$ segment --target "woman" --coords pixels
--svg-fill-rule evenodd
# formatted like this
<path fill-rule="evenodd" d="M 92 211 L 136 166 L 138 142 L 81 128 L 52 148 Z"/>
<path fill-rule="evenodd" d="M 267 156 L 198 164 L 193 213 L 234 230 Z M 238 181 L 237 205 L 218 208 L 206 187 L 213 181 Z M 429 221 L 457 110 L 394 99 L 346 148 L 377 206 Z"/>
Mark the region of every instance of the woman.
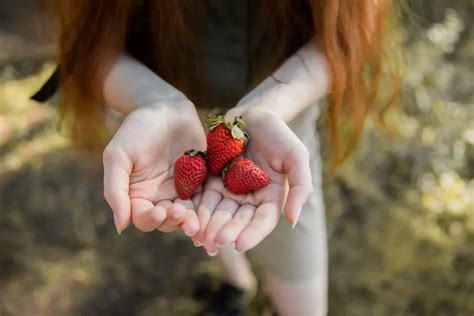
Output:
<path fill-rule="evenodd" d="M 105 105 L 127 116 L 104 150 L 104 195 L 112 210 L 119 234 L 131 223 L 141 230 L 171 232 L 180 228 L 212 256 L 218 254 L 226 270 L 228 286 L 249 294 L 255 286 L 254 278 L 243 252 L 254 248 L 255 257 L 263 265 L 268 293 L 279 315 L 325 315 L 327 308 L 327 258 L 325 224 L 321 187 L 321 166 L 314 122 L 320 108 L 316 102 L 329 92 L 328 122 L 334 166 L 341 162 L 357 141 L 366 115 L 373 106 L 380 75 L 385 18 L 391 10 L 391 0 L 351 1 L 330 0 L 296 1 L 232 1 L 124 0 L 120 1 L 61 1 L 57 7 L 61 22 L 59 65 L 62 104 L 65 114 L 72 117 L 72 134 L 76 140 L 90 145 L 101 139 Z M 173 182 L 173 163 L 187 149 L 206 150 L 205 135 L 197 109 L 201 112 L 223 112 L 229 120 L 242 115 L 251 137 L 246 153 L 271 177 L 272 184 L 256 193 L 241 196 L 230 194 L 219 179 L 210 177 L 200 192 L 188 201 L 178 199 Z M 204 315 L 239 315 L 240 308 L 221 301 L 210 305 Z M 279 220 L 282 208 L 287 221 Z"/>

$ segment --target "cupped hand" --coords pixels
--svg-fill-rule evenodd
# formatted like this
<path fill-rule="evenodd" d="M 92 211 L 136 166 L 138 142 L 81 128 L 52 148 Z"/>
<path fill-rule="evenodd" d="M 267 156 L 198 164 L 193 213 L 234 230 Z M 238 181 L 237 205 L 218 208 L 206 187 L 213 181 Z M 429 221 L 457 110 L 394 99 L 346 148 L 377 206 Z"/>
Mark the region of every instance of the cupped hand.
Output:
<path fill-rule="evenodd" d="M 132 222 L 140 230 L 146 232 L 156 229 L 166 232 L 174 231 L 177 227 L 182 227 L 186 234 L 192 236 L 199 230 L 199 223 L 195 210 L 199 202 L 201 194 L 197 193 L 192 200 L 179 200 L 174 184 L 173 169 L 174 162 L 188 149 L 205 150 L 206 146 L 205 135 L 194 105 L 188 101 L 181 101 L 170 104 L 158 104 L 146 107 L 140 107 L 129 113 L 118 130 L 104 150 L 103 158 L 104 170 L 104 197 L 112 209 L 116 226 L 119 233 L 125 229 Z"/>
<path fill-rule="evenodd" d="M 309 154 L 307 148 L 291 130 L 284 121 L 271 114 L 248 110 L 240 114 L 247 125 L 247 130 L 250 138 L 246 152 L 246 156 L 253 161 L 263 170 L 267 173 L 271 180 L 269 185 L 257 191 L 242 195 L 234 195 L 226 189 L 222 180 L 218 177 L 210 177 L 205 185 L 198 211 L 200 230 L 193 238 L 195 243 L 203 244 L 210 255 L 217 253 L 219 247 L 235 242 L 236 251 L 242 252 L 251 249 L 261 242 L 278 224 L 283 206 L 288 222 L 294 225 L 297 221 L 302 208 L 313 191 L 309 161 Z M 233 120 L 234 113 L 230 112 L 227 118 Z"/>

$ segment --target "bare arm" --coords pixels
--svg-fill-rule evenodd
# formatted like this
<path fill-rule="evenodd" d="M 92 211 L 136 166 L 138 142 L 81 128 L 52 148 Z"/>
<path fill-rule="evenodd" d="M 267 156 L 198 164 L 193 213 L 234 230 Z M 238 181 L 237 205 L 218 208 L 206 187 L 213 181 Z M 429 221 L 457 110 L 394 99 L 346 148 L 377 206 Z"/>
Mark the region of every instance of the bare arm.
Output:
<path fill-rule="evenodd" d="M 166 104 L 179 102 L 187 100 L 186 96 L 181 92 L 161 78 L 140 62 L 125 54 L 121 54 L 117 59 L 114 64 L 105 77 L 103 89 L 103 94 L 106 102 L 109 106 L 122 113 L 127 114 L 139 106 L 146 106 L 164 103 Z"/>
<path fill-rule="evenodd" d="M 174 186 L 173 166 L 176 159 L 189 149 L 205 150 L 205 135 L 194 105 L 187 99 L 185 95 L 169 84 L 137 60 L 123 54 L 118 57 L 104 78 L 103 91 L 105 102 L 112 108 L 127 116 L 105 149 L 103 157 L 104 169 L 104 196 L 112 209 L 117 230 L 121 232 L 132 222 L 139 229 L 146 232 L 158 229 L 165 232 L 169 232 L 180 227 L 189 235 L 195 234 L 199 227 L 196 213 L 190 210 L 195 208 L 192 200 L 180 201 Z M 185 126 L 188 133 L 183 134 L 183 126 Z M 181 214 L 178 219 L 177 214 Z"/>
<path fill-rule="evenodd" d="M 270 76 L 261 83 L 238 103 L 236 108 L 230 110 L 228 117 L 236 116 L 248 110 L 270 113 L 280 118 L 286 122 L 290 121 L 308 106 L 312 103 L 318 100 L 327 94 L 329 89 L 330 81 L 325 57 L 320 46 L 315 39 L 300 49 L 291 57 L 287 60 Z"/>
<path fill-rule="evenodd" d="M 223 187 L 221 179 L 211 178 L 207 183 L 198 213 L 201 225 L 201 233 L 196 235 L 199 242 L 204 243 L 207 251 L 212 253 L 218 250 L 218 245 L 224 245 L 235 242 L 237 251 L 245 251 L 255 246 L 277 226 L 283 206 L 289 224 L 296 225 L 303 206 L 313 192 L 308 149 L 286 124 L 311 104 L 325 95 L 329 88 L 329 78 L 325 59 L 320 47 L 312 40 L 281 65 L 277 71 L 265 80 L 241 100 L 238 105 L 226 114 L 228 120 L 233 120 L 235 116 L 241 116 L 246 123 L 250 139 L 247 149 L 247 155 L 269 175 L 272 184 L 250 195 L 232 195 Z M 222 212 L 216 211 L 211 215 L 206 211 L 219 204 L 218 197 L 224 197 L 228 200 L 233 200 L 240 205 L 246 205 L 246 209 L 241 207 L 234 213 L 234 217 L 226 224 L 219 217 Z M 213 190 L 220 194 L 212 194 Z M 251 218 L 247 217 L 250 212 Z"/>

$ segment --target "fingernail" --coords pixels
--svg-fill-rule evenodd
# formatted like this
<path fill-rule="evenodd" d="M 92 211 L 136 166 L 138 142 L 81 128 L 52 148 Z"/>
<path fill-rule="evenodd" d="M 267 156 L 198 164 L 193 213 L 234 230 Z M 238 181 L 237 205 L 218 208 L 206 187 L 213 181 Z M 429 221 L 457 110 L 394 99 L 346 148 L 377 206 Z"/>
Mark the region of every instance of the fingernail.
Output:
<path fill-rule="evenodd" d="M 195 247 L 200 247 L 204 245 L 199 242 L 193 242 Z"/>
<path fill-rule="evenodd" d="M 215 257 L 218 253 L 218 251 L 212 252 L 207 251 L 207 254 L 211 257 Z"/>
<path fill-rule="evenodd" d="M 118 223 L 118 219 L 115 213 L 113 213 L 113 216 L 114 222 L 118 235 L 120 235 L 122 231 L 119 228 Z"/>
<path fill-rule="evenodd" d="M 184 232 L 186 236 L 191 237 L 193 237 L 196 233 L 189 232 L 185 230 Z"/>
<path fill-rule="evenodd" d="M 301 208 L 296 212 L 296 216 L 294 220 L 293 219 L 292 228 L 293 230 L 296 226 L 298 222 L 301 212 Z"/>

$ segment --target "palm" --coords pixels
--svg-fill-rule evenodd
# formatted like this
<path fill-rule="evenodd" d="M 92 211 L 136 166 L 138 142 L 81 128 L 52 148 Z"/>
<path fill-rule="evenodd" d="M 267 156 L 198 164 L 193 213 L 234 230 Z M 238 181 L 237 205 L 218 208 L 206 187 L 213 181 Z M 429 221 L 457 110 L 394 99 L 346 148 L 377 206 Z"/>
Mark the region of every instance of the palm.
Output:
<path fill-rule="evenodd" d="M 271 180 L 269 185 L 255 192 L 243 195 L 236 195 L 229 192 L 224 186 L 222 180 L 215 177 L 210 179 L 206 184 L 198 213 L 202 232 L 198 236 L 210 252 L 215 252 L 218 245 L 236 242 L 236 248 L 242 252 L 255 246 L 275 228 L 279 220 L 282 208 L 288 192 L 288 177 L 294 176 L 295 168 L 309 174 L 309 165 L 307 159 L 307 150 L 301 142 L 291 131 L 285 123 L 269 115 L 257 114 L 242 117 L 247 122 L 250 138 L 246 155 L 268 174 Z M 291 220 L 294 218 L 286 216 Z"/>
<path fill-rule="evenodd" d="M 147 135 L 131 145 L 129 149 L 124 151 L 129 152 L 130 157 L 133 162 L 133 167 L 130 177 L 130 196 L 132 199 L 144 199 L 153 203 L 156 203 L 164 199 L 173 200 L 178 198 L 174 185 L 173 168 L 174 162 L 186 151 L 190 149 L 198 149 L 202 150 L 205 146 L 202 128 L 199 123 L 186 127 L 186 133 L 175 126 L 171 126 L 167 119 L 163 117 L 159 117 L 149 124 L 144 123 L 145 130 L 142 135 Z"/>
<path fill-rule="evenodd" d="M 128 115 L 109 144 L 104 154 L 104 167 L 107 160 L 115 160 L 120 167 L 123 175 L 128 174 L 129 179 L 128 190 L 130 201 L 130 217 L 138 228 L 144 231 L 149 231 L 159 227 L 166 217 L 169 209 L 179 204 L 191 209 L 195 208 L 191 201 L 180 201 L 174 187 L 173 166 L 178 157 L 191 148 L 201 150 L 205 149 L 205 139 L 203 130 L 194 108 L 187 105 L 176 105 L 172 110 L 162 111 L 151 108 L 138 109 Z"/>

